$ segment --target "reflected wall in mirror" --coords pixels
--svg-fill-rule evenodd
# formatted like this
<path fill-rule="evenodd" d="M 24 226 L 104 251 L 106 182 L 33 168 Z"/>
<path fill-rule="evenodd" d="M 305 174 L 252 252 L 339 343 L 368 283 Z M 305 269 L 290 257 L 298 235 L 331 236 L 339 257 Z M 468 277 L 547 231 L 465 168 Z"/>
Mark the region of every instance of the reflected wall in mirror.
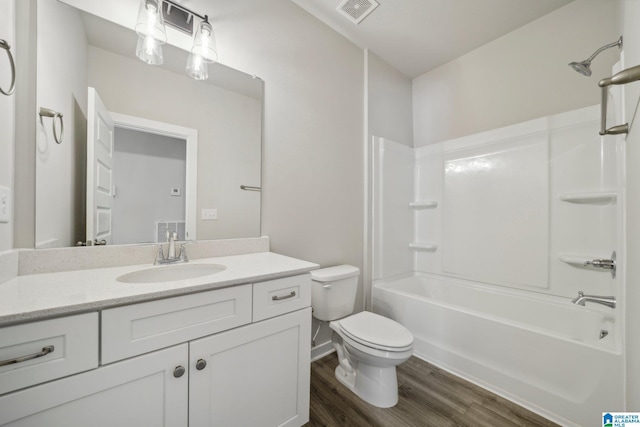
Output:
<path fill-rule="evenodd" d="M 260 192 L 241 190 L 241 185 L 260 187 L 263 101 L 263 81 L 219 64 L 210 65 L 208 81 L 196 81 L 183 74 L 188 52 L 167 44 L 163 46 L 165 63 L 162 67 L 146 65 L 135 57 L 137 36 L 134 32 L 55 0 L 37 0 L 37 105 L 60 112 L 63 116 L 65 132 L 62 144 L 56 144 L 52 132 L 51 119 L 38 120 L 36 172 L 36 247 L 57 247 L 74 245 L 79 241 L 99 239 L 108 219 L 113 228 L 108 230 L 112 244 L 136 243 L 156 241 L 159 230 L 168 226 L 186 230 L 180 239 L 213 239 L 260 236 Z M 92 213 L 87 185 L 88 130 L 91 121 L 88 94 L 89 86 L 95 89 L 109 113 L 116 117 L 126 117 L 195 132 L 197 140 L 197 155 L 193 167 L 189 166 L 187 147 L 186 162 L 178 160 L 181 155 L 167 151 L 167 141 L 161 138 L 155 141 L 157 150 L 150 152 L 147 137 L 146 148 L 126 146 L 128 142 L 118 140 L 118 119 L 115 128 L 113 173 L 103 171 L 102 188 L 114 200 L 112 209 Z M 203 220 L 200 213 L 205 209 L 216 209 L 217 220 Z M 93 232 L 87 236 L 87 228 L 93 223 Z"/>

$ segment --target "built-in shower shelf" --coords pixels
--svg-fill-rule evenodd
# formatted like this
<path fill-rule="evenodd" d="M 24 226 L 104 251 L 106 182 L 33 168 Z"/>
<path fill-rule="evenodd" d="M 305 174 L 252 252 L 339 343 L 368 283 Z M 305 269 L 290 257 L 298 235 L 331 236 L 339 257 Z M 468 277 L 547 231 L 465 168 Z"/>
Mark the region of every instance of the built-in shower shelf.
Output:
<path fill-rule="evenodd" d="M 434 252 L 436 251 L 438 247 L 436 244 L 428 243 L 420 243 L 414 242 L 416 243 L 409 243 L 409 247 L 415 250 L 429 251 Z"/>
<path fill-rule="evenodd" d="M 596 256 L 589 256 L 569 254 L 560 254 L 559 257 L 560 260 L 568 264 L 573 266 L 584 267 L 587 261 L 591 261 L 599 257 Z"/>
<path fill-rule="evenodd" d="M 409 206 L 415 209 L 426 209 L 435 208 L 438 206 L 438 202 L 433 200 L 425 200 L 423 201 L 417 201 L 411 202 L 410 201 Z"/>
<path fill-rule="evenodd" d="M 607 204 L 612 202 L 617 199 L 617 193 L 614 191 L 600 191 L 596 192 L 572 193 L 560 194 L 560 200 L 571 203 L 582 204 Z"/>

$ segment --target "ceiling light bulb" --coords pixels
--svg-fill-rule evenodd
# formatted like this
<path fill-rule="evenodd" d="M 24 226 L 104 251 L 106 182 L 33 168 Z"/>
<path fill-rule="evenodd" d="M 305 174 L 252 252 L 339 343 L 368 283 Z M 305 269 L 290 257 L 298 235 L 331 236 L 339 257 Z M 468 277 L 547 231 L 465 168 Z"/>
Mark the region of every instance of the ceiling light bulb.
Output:
<path fill-rule="evenodd" d="M 162 44 L 152 37 L 139 35 L 136 50 L 136 56 L 145 63 L 153 65 L 163 65 L 163 57 Z"/>
<path fill-rule="evenodd" d="M 137 19 L 135 29 L 139 36 L 147 36 L 156 40 L 161 44 L 165 43 L 167 39 L 163 16 L 162 13 L 162 0 L 141 0 Z"/>
<path fill-rule="evenodd" d="M 215 36 L 211 24 L 205 19 L 198 26 L 191 51 L 192 54 L 200 56 L 205 62 L 215 62 L 218 58 L 215 40 Z"/>
<path fill-rule="evenodd" d="M 196 80 L 206 80 L 208 77 L 208 65 L 206 60 L 202 56 L 192 53 L 188 56 L 187 65 L 185 70 L 188 75 Z"/>

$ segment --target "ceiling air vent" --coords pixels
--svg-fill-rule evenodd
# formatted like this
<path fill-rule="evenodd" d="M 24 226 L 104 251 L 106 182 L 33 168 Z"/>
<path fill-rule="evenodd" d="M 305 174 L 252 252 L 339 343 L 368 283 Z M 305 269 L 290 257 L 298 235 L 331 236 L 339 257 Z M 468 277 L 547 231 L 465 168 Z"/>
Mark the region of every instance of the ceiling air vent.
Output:
<path fill-rule="evenodd" d="M 358 24 L 366 17 L 377 7 L 379 6 L 379 3 L 374 0 L 344 0 L 337 8 L 337 10 L 349 19 L 352 23 Z"/>

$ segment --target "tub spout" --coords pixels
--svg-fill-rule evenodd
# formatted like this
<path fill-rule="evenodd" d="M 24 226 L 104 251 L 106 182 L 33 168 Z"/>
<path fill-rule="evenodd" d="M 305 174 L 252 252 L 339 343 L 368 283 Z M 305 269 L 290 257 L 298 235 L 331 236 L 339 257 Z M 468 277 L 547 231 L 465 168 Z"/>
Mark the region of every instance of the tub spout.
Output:
<path fill-rule="evenodd" d="M 584 306 L 586 302 L 591 302 L 601 304 L 607 306 L 611 308 L 616 308 L 616 298 L 612 296 L 604 296 L 586 295 L 580 290 L 577 297 L 570 301 L 574 304 Z"/>

